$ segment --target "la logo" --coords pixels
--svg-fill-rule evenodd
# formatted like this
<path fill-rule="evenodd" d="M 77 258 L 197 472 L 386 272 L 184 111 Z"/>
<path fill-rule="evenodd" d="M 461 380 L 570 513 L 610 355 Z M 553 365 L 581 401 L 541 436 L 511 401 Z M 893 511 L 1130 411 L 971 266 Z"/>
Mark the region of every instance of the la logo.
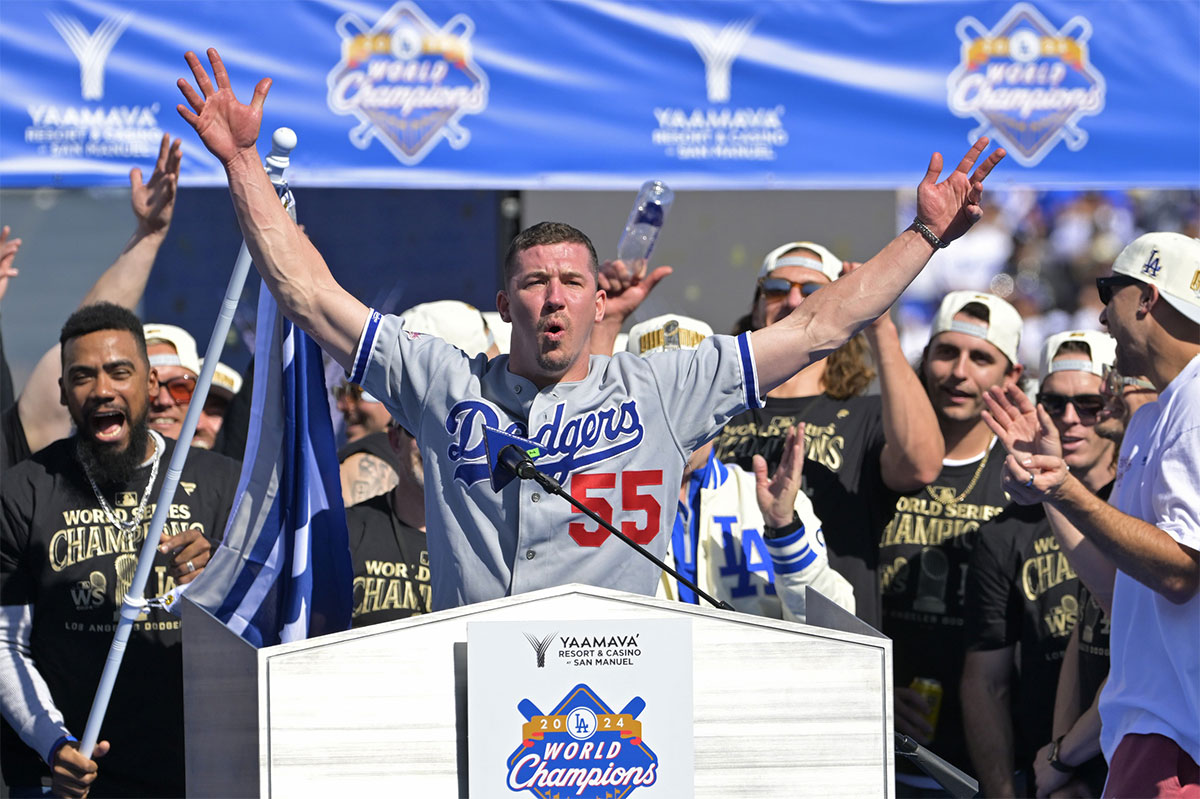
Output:
<path fill-rule="evenodd" d="M 1142 273 L 1156 278 L 1161 268 L 1157 254 L 1157 249 L 1153 249 L 1142 268 Z"/>

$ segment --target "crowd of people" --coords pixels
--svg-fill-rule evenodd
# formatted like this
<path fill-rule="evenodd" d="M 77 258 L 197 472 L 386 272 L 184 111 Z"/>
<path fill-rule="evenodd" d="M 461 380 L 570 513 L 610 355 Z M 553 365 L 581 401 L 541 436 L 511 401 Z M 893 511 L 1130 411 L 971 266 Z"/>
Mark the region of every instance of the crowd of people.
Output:
<path fill-rule="evenodd" d="M 867 263 L 847 263 L 815 241 L 789 241 L 768 251 L 732 335 L 674 313 L 628 325 L 669 268 L 599 261 L 587 235 L 563 223 L 538 223 L 517 235 L 506 254 L 495 316 L 450 299 L 393 313 L 366 307 L 336 284 L 321 256 L 277 202 L 254 148 L 268 80 L 246 106 L 235 99 L 216 51 L 209 52 L 213 76 L 189 53 L 196 88 L 183 81 L 181 113 L 223 165 L 253 261 L 280 305 L 346 373 L 330 391 L 346 440 L 338 454 L 354 572 L 354 626 L 372 624 L 574 581 L 699 604 L 705 592 L 741 612 L 804 622 L 807 590 L 815 590 L 893 639 L 895 727 L 978 779 L 983 796 L 1200 796 L 1200 495 L 1200 240 L 1175 232 L 1139 233 L 1139 215 L 1097 212 L 1103 197 L 1080 194 L 1070 203 L 984 205 L 983 182 L 1004 156 L 981 139 L 946 177 L 937 154 L 915 194 L 912 223 Z M 181 145 L 166 138 L 150 180 L 130 174 L 135 231 L 20 391 L 0 397 L 0 679 L 4 780 L 14 795 L 108 796 L 184 796 L 181 622 L 152 601 L 141 610 L 97 750 L 85 758 L 77 744 L 163 476 L 202 368 L 193 336 L 170 323 L 144 323 L 133 314 L 174 211 Z M 207 397 L 146 594 L 149 600 L 202 575 L 234 501 L 251 382 L 222 364 Z M 1040 239 L 1089 263 L 1047 305 L 1027 305 L 1036 236 L 1009 235 L 1010 251 L 969 257 L 987 286 L 948 286 L 930 270 L 996 240 L 997 220 L 1076 219 L 1087 210 L 1108 250 L 1048 226 Z M 526 480 L 490 486 L 482 426 L 538 444 L 537 466 L 687 578 L 670 578 Z M 1058 306 L 1065 292 L 1096 321 L 1053 331 L 1029 320 Z M 937 782 L 898 761 L 898 796 L 944 796 Z M 0 299 L 8 286 L 20 241 L 0 233 Z M 998 278 L 1010 263 L 1023 264 L 1008 285 Z M 138 699 L 148 681 L 156 687 L 156 702 Z M 1194 226 L 1194 206 L 1175 221 Z"/>

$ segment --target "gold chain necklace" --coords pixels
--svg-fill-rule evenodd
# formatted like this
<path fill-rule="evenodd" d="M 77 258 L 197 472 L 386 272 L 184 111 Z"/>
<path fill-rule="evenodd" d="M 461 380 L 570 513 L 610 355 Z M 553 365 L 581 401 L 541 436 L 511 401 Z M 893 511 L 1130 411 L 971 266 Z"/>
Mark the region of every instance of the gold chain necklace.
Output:
<path fill-rule="evenodd" d="M 958 496 L 947 500 L 942 498 L 935 494 L 930 485 L 926 485 L 926 491 L 933 500 L 947 506 L 954 505 L 963 500 L 971 493 L 982 474 L 990 456 L 990 452 L 995 442 L 995 438 L 993 438 L 983 456 L 970 481 L 963 491 Z"/>

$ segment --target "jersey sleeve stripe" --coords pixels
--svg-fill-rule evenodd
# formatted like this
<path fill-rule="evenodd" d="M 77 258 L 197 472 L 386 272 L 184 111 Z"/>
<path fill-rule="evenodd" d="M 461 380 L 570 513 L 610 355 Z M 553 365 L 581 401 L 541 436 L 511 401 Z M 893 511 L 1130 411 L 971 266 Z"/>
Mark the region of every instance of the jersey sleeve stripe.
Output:
<path fill-rule="evenodd" d="M 792 574 L 802 571 L 814 562 L 818 556 L 818 552 L 806 541 L 806 527 L 802 526 L 794 532 L 781 538 L 767 540 L 768 551 L 772 560 L 774 570 L 776 574 Z"/>
<path fill-rule="evenodd" d="M 764 404 L 759 394 L 759 385 L 757 377 L 756 365 L 749 337 L 749 331 L 738 336 L 738 343 L 742 366 L 746 406 L 750 408 L 762 408 Z"/>
<path fill-rule="evenodd" d="M 353 368 L 349 377 L 349 382 L 360 385 L 363 381 L 373 347 L 373 343 L 382 317 L 378 311 L 372 308 L 367 321 L 361 334 L 353 362 Z"/>
<path fill-rule="evenodd" d="M 802 571 L 812 564 L 818 557 L 817 552 L 805 543 L 799 552 L 790 556 L 783 556 L 772 547 L 769 550 L 772 558 L 774 573 L 778 575 L 785 574 L 794 574 Z"/>

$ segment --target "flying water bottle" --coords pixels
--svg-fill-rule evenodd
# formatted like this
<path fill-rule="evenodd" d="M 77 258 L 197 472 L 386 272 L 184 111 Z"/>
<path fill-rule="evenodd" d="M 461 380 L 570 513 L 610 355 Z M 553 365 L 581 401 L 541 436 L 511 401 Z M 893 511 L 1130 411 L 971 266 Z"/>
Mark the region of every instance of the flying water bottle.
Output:
<path fill-rule="evenodd" d="M 631 211 L 618 247 L 618 259 L 628 264 L 637 259 L 648 259 L 674 199 L 674 192 L 662 182 L 654 180 L 643 184 Z"/>

